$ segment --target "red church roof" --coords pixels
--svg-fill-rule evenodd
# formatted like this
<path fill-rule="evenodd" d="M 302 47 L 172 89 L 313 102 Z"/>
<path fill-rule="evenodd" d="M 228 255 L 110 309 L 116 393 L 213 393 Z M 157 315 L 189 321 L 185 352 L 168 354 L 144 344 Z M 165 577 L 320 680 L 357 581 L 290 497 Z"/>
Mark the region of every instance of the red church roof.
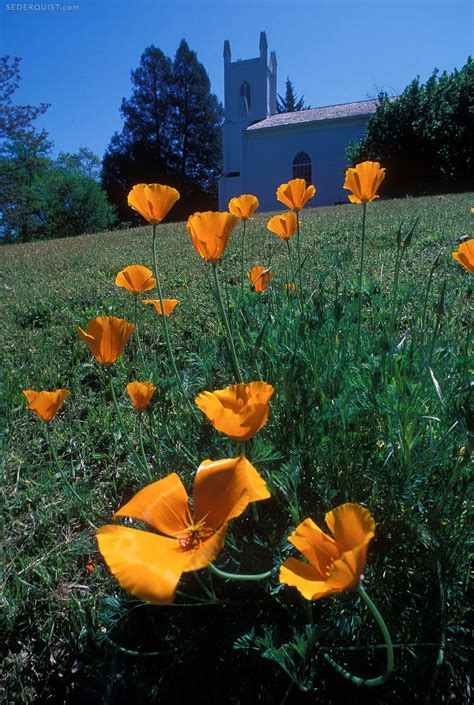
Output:
<path fill-rule="evenodd" d="M 254 130 L 266 128 L 275 128 L 290 125 L 320 121 L 372 115 L 376 111 L 379 101 L 376 99 L 334 105 L 304 110 L 271 115 L 265 119 L 248 126 L 246 130 Z"/>

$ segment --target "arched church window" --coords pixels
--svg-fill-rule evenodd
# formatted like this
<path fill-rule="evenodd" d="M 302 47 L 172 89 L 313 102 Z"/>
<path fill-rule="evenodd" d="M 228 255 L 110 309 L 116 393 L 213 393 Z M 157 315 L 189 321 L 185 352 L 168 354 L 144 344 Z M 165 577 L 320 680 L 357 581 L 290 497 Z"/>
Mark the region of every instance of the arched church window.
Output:
<path fill-rule="evenodd" d="M 305 179 L 307 184 L 310 184 L 312 180 L 312 169 L 311 160 L 309 156 L 304 152 L 300 152 L 293 160 L 293 178 L 301 178 Z"/>
<path fill-rule="evenodd" d="M 250 84 L 246 81 L 245 81 L 241 84 L 240 89 L 240 95 L 241 97 L 245 97 L 247 102 L 247 105 L 250 109 L 251 103 L 251 99 Z"/>

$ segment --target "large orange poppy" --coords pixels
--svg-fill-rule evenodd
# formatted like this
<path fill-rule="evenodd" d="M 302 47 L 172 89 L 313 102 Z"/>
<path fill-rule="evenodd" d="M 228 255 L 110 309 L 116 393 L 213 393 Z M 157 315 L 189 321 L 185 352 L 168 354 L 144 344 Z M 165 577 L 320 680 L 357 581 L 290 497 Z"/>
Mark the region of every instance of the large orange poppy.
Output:
<path fill-rule="evenodd" d="M 187 225 L 187 229 L 190 235 L 194 246 L 198 254 L 207 261 L 215 262 L 219 261 L 223 254 L 227 244 L 229 237 L 238 221 L 237 217 L 227 212 L 217 212 L 210 211 L 206 212 L 196 212 L 188 218 Z"/>
<path fill-rule="evenodd" d="M 106 365 L 114 363 L 121 353 L 130 336 L 134 331 L 136 326 L 123 319 L 115 317 L 98 317 L 87 323 L 87 333 L 80 327 L 77 328 L 78 335 L 86 344 L 92 354 L 99 363 Z"/>
<path fill-rule="evenodd" d="M 128 195 L 128 203 L 130 207 L 142 215 L 150 224 L 158 224 L 163 220 L 180 197 L 179 192 L 174 188 L 166 185 L 156 184 L 145 184 L 141 183 L 134 186 Z"/>
<path fill-rule="evenodd" d="M 290 181 L 279 186 L 276 193 L 277 199 L 292 210 L 297 211 L 301 210 L 311 198 L 315 195 L 316 191 L 315 187 L 312 185 L 307 186 L 305 179 L 297 178 Z"/>
<path fill-rule="evenodd" d="M 367 161 L 357 164 L 355 168 L 350 168 L 346 170 L 345 180 L 343 188 L 352 191 L 352 194 L 347 197 L 351 202 L 360 204 L 370 202 L 379 197 L 376 193 L 385 176 L 385 168 L 381 168 L 378 162 Z"/>
<path fill-rule="evenodd" d="M 337 507 L 326 514 L 325 520 L 335 538 L 328 536 L 309 518 L 302 522 L 291 535 L 288 540 L 304 555 L 308 563 L 290 557 L 280 568 L 280 582 L 297 588 L 306 600 L 314 600 L 341 591 L 356 588 L 365 566 L 368 545 L 375 533 L 375 521 L 367 509 L 357 504 L 347 503 Z"/>
<path fill-rule="evenodd" d="M 156 280 L 153 276 L 152 271 L 147 267 L 140 265 L 130 265 L 119 272 L 115 279 L 115 284 L 120 287 L 124 288 L 134 294 L 142 293 L 142 292 L 150 290 L 156 286 Z"/>
<path fill-rule="evenodd" d="M 69 390 L 65 389 L 59 389 L 54 391 L 42 391 L 38 392 L 33 390 L 24 390 L 22 391 L 28 402 L 28 409 L 33 411 L 42 419 L 49 422 L 56 414 L 64 401 L 70 394 Z"/>
<path fill-rule="evenodd" d="M 198 570 L 207 566 L 223 549 L 228 521 L 241 515 L 250 502 L 266 499 L 270 496 L 265 482 L 246 458 L 241 455 L 237 458 L 202 462 L 195 477 L 192 508 L 187 493 L 178 475 L 174 473 L 142 489 L 113 516 L 128 517 L 147 524 L 160 534 L 118 525 L 105 525 L 97 531 L 98 544 L 105 561 L 123 589 L 143 600 L 160 605 L 172 604 L 177 585 L 183 572 Z"/>
<path fill-rule="evenodd" d="M 248 440 L 253 436 L 265 425 L 269 415 L 269 402 L 274 392 L 273 387 L 265 382 L 253 382 L 247 384 L 243 383 L 230 386 L 226 388 L 212 392 L 206 391 L 195 397 L 195 403 L 208 418 L 216 429 L 237 441 L 244 442 Z"/>
<path fill-rule="evenodd" d="M 230 200 L 228 206 L 230 213 L 243 220 L 249 220 L 259 205 L 259 202 L 255 195 L 245 194 Z"/>

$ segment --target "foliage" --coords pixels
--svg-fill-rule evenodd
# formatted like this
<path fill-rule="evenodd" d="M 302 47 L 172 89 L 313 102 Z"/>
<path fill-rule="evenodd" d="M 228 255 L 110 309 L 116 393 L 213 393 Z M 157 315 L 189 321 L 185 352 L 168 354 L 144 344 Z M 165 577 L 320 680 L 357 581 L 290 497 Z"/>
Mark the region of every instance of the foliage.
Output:
<path fill-rule="evenodd" d="M 21 59 L 18 57 L 11 58 L 9 55 L 5 55 L 0 58 L 0 139 L 14 139 L 23 134 L 31 132 L 34 129 L 32 123 L 41 115 L 45 113 L 49 106 L 48 104 L 42 103 L 37 107 L 29 105 L 24 106 L 12 105 L 12 96 L 19 87 L 20 79 L 20 63 Z"/>
<path fill-rule="evenodd" d="M 99 157 L 92 152 L 93 151 L 86 147 L 81 147 L 77 153 L 72 153 L 60 152 L 56 162 L 58 166 L 68 171 L 77 172 L 98 181 L 100 180 L 101 163 Z"/>
<path fill-rule="evenodd" d="M 278 94 L 277 103 L 277 112 L 281 113 L 299 111 L 309 109 L 311 106 L 304 105 L 304 96 L 298 99 L 296 96 L 293 84 L 289 77 L 287 77 L 285 87 L 285 98 Z"/>
<path fill-rule="evenodd" d="M 401 705 L 406 702 L 469 703 L 468 607 L 470 452 L 472 445 L 468 373 L 471 275 L 449 256 L 469 222 L 472 194 L 372 203 L 367 206 L 366 268 L 362 288 L 363 317 L 360 356 L 355 358 L 358 280 L 355 265 L 359 247 L 361 206 L 305 210 L 301 228 L 305 312 L 284 288 L 288 270 L 285 243 L 265 230 L 267 218 L 256 214 L 247 227 L 248 269 L 259 263 L 271 266 L 275 275 L 265 293 L 239 292 L 239 231 L 233 232 L 221 266 L 240 367 L 246 379 L 264 379 L 276 388 L 269 421 L 248 446 L 248 456 L 269 485 L 273 498 L 258 505 L 258 521 L 247 515 L 235 520 L 218 564 L 228 571 L 253 573 L 269 569 L 293 552 L 286 539 L 294 526 L 309 515 L 322 527 L 324 512 L 344 501 L 363 502 L 378 522 L 363 582 L 385 617 L 396 646 L 396 667 L 392 679 L 376 692 L 356 688 L 333 671 L 324 658 L 327 653 L 356 673 L 379 673 L 383 659 L 372 618 L 353 594 L 345 593 L 314 604 L 314 626 L 309 625 L 298 596 L 275 579 L 258 584 L 227 582 L 202 572 L 197 576 L 217 598 L 205 601 L 195 574 L 185 574 L 175 606 L 158 609 L 139 603 L 120 591 L 96 552 L 93 526 L 99 526 L 149 480 L 121 429 L 101 369 L 93 361 L 74 330 L 100 313 L 135 319 L 130 294 L 112 284 L 117 272 L 133 261 L 149 266 L 151 228 L 2 249 L 6 312 L 3 337 L 2 412 L 6 422 L 1 434 L 5 548 L 2 612 L 5 656 L 4 691 L 8 702 L 117 702 L 151 703 L 214 702 L 225 693 L 229 702 L 341 703 Z M 147 466 L 156 478 L 176 470 L 189 483 L 201 459 L 235 456 L 236 448 L 203 418 L 196 422 L 176 388 L 154 309 L 144 306 L 138 311 L 144 362 L 133 338 L 112 371 L 120 408 L 131 437 L 137 440 L 139 420 L 124 390 L 130 379 L 151 380 L 156 386 L 150 417 L 144 417 L 143 440 Z M 208 283 L 208 266 L 195 253 L 182 224 L 159 225 L 159 264 L 166 294 L 180 299 L 168 323 L 188 397 L 229 385 L 231 372 Z M 27 413 L 20 389 L 50 389 L 64 386 L 72 391 L 52 428 L 61 471 L 49 460 L 40 422 Z"/>
<path fill-rule="evenodd" d="M 384 185 L 382 194 L 392 196 L 409 194 L 414 195 L 467 190 L 471 187 L 474 167 L 474 62 L 470 56 L 465 65 L 451 74 L 434 72 L 425 84 L 420 83 L 419 77 L 413 80 L 398 98 L 391 98 L 382 91 L 378 97 L 379 103 L 376 113 L 370 118 L 366 134 L 359 143 L 351 144 L 348 149 L 348 157 L 352 165 L 367 160 L 379 161 L 390 172 L 391 178 Z"/>
<path fill-rule="evenodd" d="M 140 66 L 131 73 L 132 93 L 130 99 L 124 99 L 120 110 L 124 123 L 121 133 L 114 133 L 103 160 L 102 183 L 112 203 L 116 204 L 121 220 L 130 220 L 131 216 L 126 203 L 126 196 L 135 183 L 168 183 L 179 188 L 184 194 L 173 217 L 178 217 L 198 209 L 205 210 L 210 207 L 215 196 L 215 182 L 220 161 L 220 125 L 222 118 L 222 108 L 211 91 L 207 72 L 183 39 L 173 62 L 153 45 L 145 49 L 141 57 Z"/>

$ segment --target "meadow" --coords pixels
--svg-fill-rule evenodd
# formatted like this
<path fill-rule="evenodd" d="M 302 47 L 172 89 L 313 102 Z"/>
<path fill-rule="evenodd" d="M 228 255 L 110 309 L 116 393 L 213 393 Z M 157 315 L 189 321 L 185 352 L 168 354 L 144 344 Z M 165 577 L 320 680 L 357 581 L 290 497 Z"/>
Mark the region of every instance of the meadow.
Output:
<path fill-rule="evenodd" d="M 167 322 L 188 402 L 176 385 L 159 319 L 153 307 L 139 305 L 137 321 L 143 354 L 134 335 L 110 372 L 125 428 L 119 422 L 104 368 L 96 363 L 75 330 L 97 316 L 116 316 L 135 321 L 133 296 L 113 284 L 116 274 L 130 263 L 152 267 L 151 226 L 25 245 L 4 246 L 0 251 L 2 304 L 2 462 L 3 544 L 2 604 L 3 666 L 0 695 L 4 703 L 181 703 L 191 696 L 193 703 L 387 703 L 469 703 L 468 619 L 470 467 L 473 431 L 469 394 L 472 275 L 450 257 L 472 226 L 474 194 L 455 194 L 369 203 L 362 297 L 358 296 L 361 207 L 305 208 L 300 215 L 304 309 L 284 284 L 292 280 L 285 244 L 265 228 L 270 214 L 256 214 L 247 225 L 246 269 L 262 263 L 275 274 L 265 292 L 240 291 L 240 223 L 234 230 L 219 267 L 225 304 L 244 381 L 264 380 L 275 387 L 268 423 L 247 445 L 247 456 L 266 482 L 272 497 L 233 521 L 226 544 L 216 563 L 227 572 L 251 574 L 276 569 L 267 580 L 242 582 L 223 579 L 204 570 L 182 575 L 180 596 L 169 606 L 149 606 L 122 591 L 96 549 L 95 531 L 141 488 L 175 470 L 188 488 L 199 464 L 206 458 L 232 458 L 238 451 L 236 444 L 215 430 L 192 402 L 197 394 L 235 383 L 211 286 L 211 269 L 194 251 L 184 223 L 160 223 L 157 235 L 158 267 L 165 297 L 180 300 Z M 331 656 L 351 672 L 367 677 L 383 672 L 385 647 L 373 617 L 358 596 L 348 590 L 314 602 L 310 619 L 298 591 L 278 583 L 278 565 L 295 552 L 286 538 L 308 516 L 325 529 L 324 514 L 345 501 L 368 506 L 377 526 L 369 547 L 363 582 L 388 626 L 396 659 L 391 678 L 376 688 L 359 687 L 333 669 L 326 656 Z M 21 390 L 67 388 L 71 394 L 50 426 L 57 460 L 50 453 L 42 422 L 29 411 Z M 152 381 L 157 387 L 149 413 L 139 418 L 124 389 L 132 379 Z M 362 310 L 360 349 L 356 345 L 359 302 Z"/>

